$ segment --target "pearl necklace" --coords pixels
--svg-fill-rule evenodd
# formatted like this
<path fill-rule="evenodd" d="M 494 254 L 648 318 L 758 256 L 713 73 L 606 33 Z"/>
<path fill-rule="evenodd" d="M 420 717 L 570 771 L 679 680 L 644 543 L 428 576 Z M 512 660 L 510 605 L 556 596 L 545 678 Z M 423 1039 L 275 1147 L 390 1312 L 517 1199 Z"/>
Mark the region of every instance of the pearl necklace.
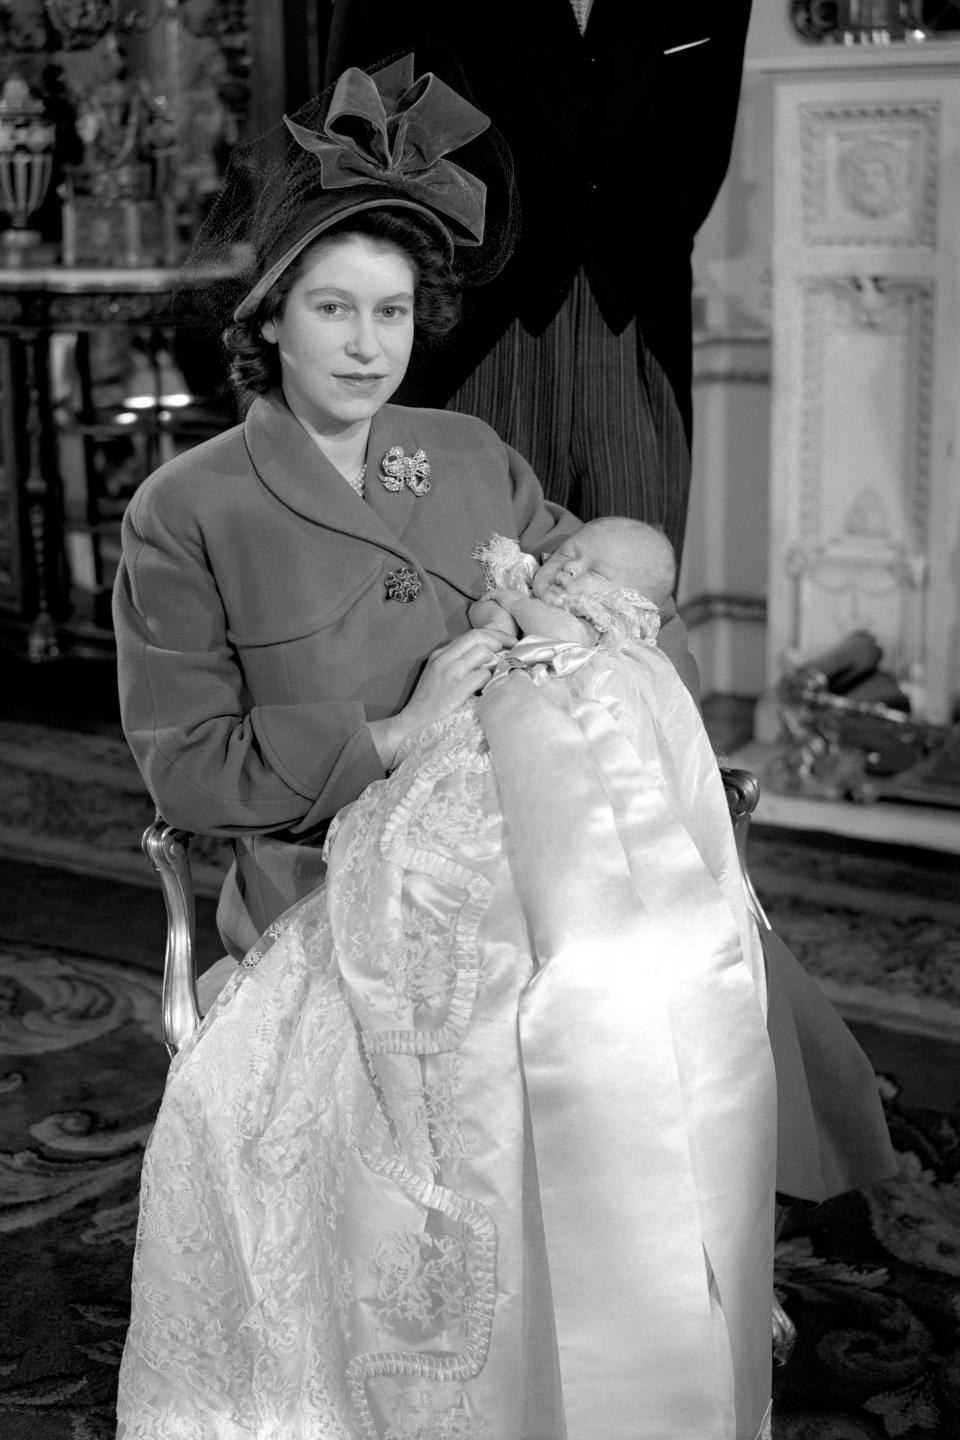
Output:
<path fill-rule="evenodd" d="M 367 463 L 365 460 L 359 473 L 355 478 L 351 479 L 347 477 L 347 482 L 362 499 L 364 494 L 364 481 L 367 467 Z"/>

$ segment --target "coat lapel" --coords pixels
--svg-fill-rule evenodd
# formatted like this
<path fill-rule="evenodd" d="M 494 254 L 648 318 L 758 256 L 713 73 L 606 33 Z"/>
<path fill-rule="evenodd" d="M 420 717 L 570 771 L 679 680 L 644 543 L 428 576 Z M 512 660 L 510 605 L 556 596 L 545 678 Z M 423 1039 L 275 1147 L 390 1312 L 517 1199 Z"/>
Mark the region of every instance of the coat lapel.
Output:
<path fill-rule="evenodd" d="M 286 506 L 303 517 L 330 530 L 354 536 L 393 553 L 408 563 L 415 563 L 412 554 L 398 539 L 404 527 L 407 507 L 401 495 L 388 496 L 376 480 L 380 462 L 371 445 L 368 454 L 367 493 L 379 501 L 378 490 L 389 500 L 398 500 L 402 523 L 398 528 L 389 518 L 389 508 L 363 501 L 319 449 L 278 394 L 257 399 L 248 412 L 244 426 L 245 440 L 254 467 L 262 483 Z M 410 501 L 415 498 L 404 490 Z"/>
<path fill-rule="evenodd" d="M 481 537 L 473 535 L 458 498 L 462 478 L 447 449 L 440 444 L 431 410 L 387 405 L 373 419 L 368 450 L 367 501 L 380 514 L 403 546 L 416 558 L 418 571 L 440 578 L 466 596 L 471 596 L 478 569 L 470 560 L 473 544 Z M 431 491 L 418 497 L 405 487 L 399 492 L 387 492 L 379 481 L 381 461 L 388 448 L 399 445 L 407 457 L 422 448 L 431 464 Z"/>
<path fill-rule="evenodd" d="M 395 537 L 402 538 L 418 512 L 417 507 L 429 501 L 429 496 L 418 497 L 404 485 L 400 491 L 387 491 L 382 482 L 382 462 L 389 448 L 399 445 L 407 456 L 411 456 L 418 448 L 405 417 L 406 413 L 402 407 L 386 406 L 373 417 L 368 441 L 365 503 L 383 522 Z"/>
<path fill-rule="evenodd" d="M 358 538 L 416 570 L 423 578 L 438 578 L 468 598 L 480 593 L 483 572 L 471 556 L 474 544 L 486 536 L 474 532 L 469 508 L 462 505 L 463 464 L 442 439 L 432 411 L 387 405 L 372 420 L 367 456 L 366 498 L 361 500 L 302 428 L 279 395 L 257 399 L 246 416 L 244 431 L 249 455 L 261 483 L 286 507 L 326 530 Z M 405 486 L 397 492 L 386 491 L 380 480 L 382 457 L 391 446 L 399 446 L 408 457 L 422 447 L 433 467 L 430 492 L 417 496 Z M 506 532 L 515 523 L 508 507 L 502 520 Z"/>

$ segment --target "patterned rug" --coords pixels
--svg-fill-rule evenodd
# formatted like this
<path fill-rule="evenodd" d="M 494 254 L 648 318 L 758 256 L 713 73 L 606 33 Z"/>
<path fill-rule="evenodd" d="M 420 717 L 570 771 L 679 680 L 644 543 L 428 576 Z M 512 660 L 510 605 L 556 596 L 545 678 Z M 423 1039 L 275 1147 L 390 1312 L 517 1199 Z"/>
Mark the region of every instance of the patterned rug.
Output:
<path fill-rule="evenodd" d="M 129 1266 L 136 1221 L 142 1155 L 163 1086 L 167 1055 L 157 1043 L 161 977 L 120 962 L 37 946 L 9 944 L 0 949 L 0 990 L 4 1009 L 0 1025 L 0 1092 L 3 1096 L 3 1120 L 0 1126 L 0 1249 L 4 1291 L 0 1352 L 0 1432 L 9 1440 L 99 1440 L 110 1435 L 117 1371 L 129 1310 Z"/>
<path fill-rule="evenodd" d="M 929 1096 L 924 1108 L 906 1103 L 895 1075 L 880 1072 L 881 1086 L 900 1169 L 893 1181 L 840 1197 L 790 1216 L 776 1249 L 776 1290 L 798 1329 L 796 1348 L 786 1365 L 774 1371 L 774 1440 L 956 1440 L 960 1436 L 960 1048 L 944 1055 L 953 1095 Z M 949 1104 L 951 1111 L 930 1108 L 930 1098 Z"/>
<path fill-rule="evenodd" d="M 0 1265 L 4 1300 L 0 1322 L 0 1432 L 5 1440 L 109 1440 L 118 1367 L 128 1315 L 129 1277 L 142 1153 L 162 1090 L 167 1061 L 158 1037 L 162 922 L 156 895 L 106 878 L 7 861 L 0 868 L 0 1091 Z M 893 1181 L 791 1215 L 777 1249 L 777 1288 L 800 1333 L 793 1357 L 775 1372 L 775 1440 L 957 1440 L 960 1424 L 960 1029 L 951 1039 L 865 1023 L 854 1027 L 878 1071 L 901 1168 Z M 209 933 L 213 906 L 201 902 L 201 925 Z M 845 945 L 859 932 L 844 929 Z"/>
<path fill-rule="evenodd" d="M 0 834 L 0 856 L 46 863 L 78 872 L 105 875 L 134 883 L 153 884 L 153 874 L 141 851 L 140 838 L 155 812 L 125 741 L 110 734 L 85 733 L 19 720 L 0 719 L 0 813 L 5 818 Z M 228 846 L 199 836 L 193 845 L 195 886 L 200 893 L 215 894 L 228 864 Z"/>
<path fill-rule="evenodd" d="M 834 835 L 755 826 L 750 831 L 747 854 L 752 878 L 772 924 L 847 1019 L 876 1020 L 933 1035 L 960 1037 L 960 859 L 957 855 L 853 841 Z"/>

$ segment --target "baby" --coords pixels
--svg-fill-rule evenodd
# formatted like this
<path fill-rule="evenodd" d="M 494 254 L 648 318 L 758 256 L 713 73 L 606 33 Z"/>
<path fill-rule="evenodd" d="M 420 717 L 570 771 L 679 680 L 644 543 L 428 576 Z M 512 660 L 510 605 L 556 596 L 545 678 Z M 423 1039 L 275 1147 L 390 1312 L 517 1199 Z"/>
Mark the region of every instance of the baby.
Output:
<path fill-rule="evenodd" d="M 559 641 L 594 645 L 609 631 L 615 615 L 641 622 L 645 637 L 656 637 L 660 609 L 669 602 L 677 577 L 674 552 L 665 535 L 649 524 L 627 517 L 610 517 L 588 522 L 537 567 L 534 557 L 523 555 L 499 536 L 473 553 L 484 562 L 490 591 L 470 607 L 469 618 L 473 628 L 496 628 L 511 638 L 532 634 Z"/>
<path fill-rule="evenodd" d="M 191 1418 L 218 1403 L 247 1418 L 206 1428 L 223 1439 L 254 1434 L 263 1396 L 257 1367 L 231 1363 L 263 1345 L 270 1393 L 285 1398 L 273 1435 L 382 1435 L 379 1415 L 399 1417 L 390 1435 L 477 1435 L 470 1418 L 502 1392 L 507 1411 L 527 1365 L 531 1391 L 549 1398 L 551 1436 L 561 1429 L 560 1364 L 595 1370 L 594 1334 L 614 1334 L 634 1410 L 659 1396 L 644 1434 L 665 1435 L 659 1420 L 676 1403 L 683 1416 L 670 1435 L 732 1435 L 738 1408 L 761 1415 L 769 1399 L 776 1103 L 759 941 L 748 915 L 722 783 L 700 717 L 656 636 L 674 572 L 669 546 L 656 530 L 626 519 L 586 524 L 541 565 L 501 535 L 478 547 L 489 593 L 472 607 L 472 623 L 535 632 L 505 647 L 483 693 L 405 740 L 395 767 L 341 811 L 327 833 L 325 881 L 271 926 L 224 989 L 193 1044 L 179 1053 L 148 1151 L 125 1386 L 131 1415 L 145 1392 L 170 1420 L 166 1434 L 200 1434 Z M 372 1418 L 358 1428 L 347 1394 Z M 491 1433 L 520 1435 L 510 1420 Z"/>

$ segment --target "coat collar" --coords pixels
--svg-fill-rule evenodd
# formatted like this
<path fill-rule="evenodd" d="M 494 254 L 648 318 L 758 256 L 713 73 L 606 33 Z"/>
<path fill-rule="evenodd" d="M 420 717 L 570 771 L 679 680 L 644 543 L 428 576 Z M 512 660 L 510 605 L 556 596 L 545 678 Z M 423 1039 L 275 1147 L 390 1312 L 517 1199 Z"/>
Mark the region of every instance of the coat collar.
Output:
<path fill-rule="evenodd" d="M 372 419 L 367 454 L 366 499 L 361 499 L 326 458 L 293 415 L 279 391 L 254 401 L 244 421 L 244 435 L 250 459 L 261 482 L 283 505 L 324 529 L 352 536 L 391 554 L 420 572 L 428 571 L 466 594 L 465 575 L 473 574 L 466 563 L 470 548 L 466 541 L 463 557 L 448 541 L 451 495 L 418 497 L 406 488 L 390 493 L 380 483 L 381 461 L 389 448 L 399 445 L 408 456 L 421 447 L 430 452 L 430 413 L 399 406 L 386 405 Z M 450 474 L 435 477 L 440 487 L 452 483 Z"/>
<path fill-rule="evenodd" d="M 368 450 L 366 504 L 377 512 L 416 559 L 416 569 L 443 580 L 466 597 L 475 598 L 473 587 L 481 576 L 480 566 L 470 560 L 473 546 L 480 537 L 470 530 L 469 509 L 462 502 L 463 469 L 456 443 L 451 451 L 451 423 L 456 424 L 457 416 L 415 407 L 386 405 L 373 419 Z M 381 462 L 388 448 L 398 445 L 408 457 L 423 448 L 432 466 L 431 491 L 419 498 L 406 488 L 390 493 L 380 484 Z"/>
<path fill-rule="evenodd" d="M 382 410 L 373 418 L 368 449 L 367 500 L 362 500 L 323 454 L 298 421 L 278 392 L 255 399 L 244 421 L 244 435 L 250 459 L 262 483 L 289 509 L 324 528 L 358 537 L 411 562 L 413 557 L 401 538 L 408 523 L 415 498 L 408 490 L 389 496 L 378 483 L 380 459 L 391 444 L 403 444 L 405 437 L 384 438 L 398 428 L 390 425 Z M 382 505 L 381 496 L 391 503 Z"/>

